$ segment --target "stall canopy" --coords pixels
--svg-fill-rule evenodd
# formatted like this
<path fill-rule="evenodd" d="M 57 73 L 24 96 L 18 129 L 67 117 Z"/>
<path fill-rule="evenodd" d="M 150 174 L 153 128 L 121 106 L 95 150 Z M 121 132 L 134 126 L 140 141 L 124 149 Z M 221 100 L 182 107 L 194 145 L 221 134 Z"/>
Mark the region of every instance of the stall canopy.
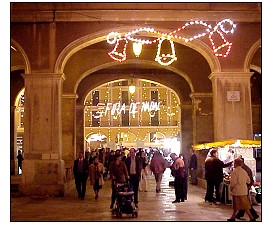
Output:
<path fill-rule="evenodd" d="M 249 140 L 227 140 L 223 141 L 215 142 L 199 144 L 193 146 L 193 149 L 196 150 L 200 150 L 214 148 L 222 147 L 226 147 L 226 146 L 234 148 L 235 147 L 261 147 L 261 141 Z"/>

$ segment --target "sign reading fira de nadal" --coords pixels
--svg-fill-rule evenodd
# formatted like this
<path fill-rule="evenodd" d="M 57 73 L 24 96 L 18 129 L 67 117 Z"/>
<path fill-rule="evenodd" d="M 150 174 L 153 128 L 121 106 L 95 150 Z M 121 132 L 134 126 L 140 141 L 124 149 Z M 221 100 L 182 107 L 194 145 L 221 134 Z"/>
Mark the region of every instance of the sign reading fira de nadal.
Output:
<path fill-rule="evenodd" d="M 100 118 L 108 115 L 109 114 L 115 117 L 119 116 L 122 113 L 126 114 L 127 112 L 135 117 L 135 113 L 136 114 L 140 112 L 148 112 L 150 116 L 150 117 L 154 117 L 156 112 L 160 110 L 160 102 L 155 102 L 153 101 L 149 102 L 145 101 L 147 102 L 133 102 L 128 106 L 127 107 L 125 103 L 121 104 L 120 102 L 114 103 L 98 103 L 97 106 L 97 111 L 91 115 L 95 118 Z"/>

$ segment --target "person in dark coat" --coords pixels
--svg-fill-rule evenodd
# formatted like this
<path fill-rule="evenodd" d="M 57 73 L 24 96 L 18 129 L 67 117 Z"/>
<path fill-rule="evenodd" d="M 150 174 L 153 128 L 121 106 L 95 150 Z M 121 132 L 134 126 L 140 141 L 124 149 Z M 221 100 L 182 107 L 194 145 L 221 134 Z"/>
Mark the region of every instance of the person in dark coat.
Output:
<path fill-rule="evenodd" d="M 190 152 L 190 154 L 189 167 L 191 179 L 191 184 L 196 185 L 197 185 L 197 168 L 198 164 L 197 162 L 197 158 L 196 154 L 195 154 L 193 149 L 191 147 Z"/>
<path fill-rule="evenodd" d="M 187 200 L 188 184 L 188 163 L 186 158 L 184 154 L 180 154 L 181 158 L 182 160 L 183 158 L 184 164 L 184 177 L 183 186 L 184 200 Z"/>
<path fill-rule="evenodd" d="M 22 155 L 22 151 L 20 150 L 18 150 L 18 156 L 17 154 L 18 164 L 18 174 L 20 174 L 19 169 L 22 171 L 22 162 L 24 159 Z"/>
<path fill-rule="evenodd" d="M 142 160 L 140 156 L 136 156 L 136 152 L 134 148 L 131 148 L 129 152 L 129 157 L 126 158 L 125 163 L 128 171 L 130 184 L 131 188 L 133 188 L 134 194 L 134 202 L 136 207 L 138 207 L 138 197 L 139 183 L 141 178 L 142 164 Z"/>
<path fill-rule="evenodd" d="M 223 181 L 223 168 L 230 166 L 233 162 L 233 161 L 226 163 L 225 163 L 218 158 L 218 154 L 217 150 L 213 149 L 210 153 L 210 157 L 207 158 L 205 162 L 205 178 L 207 182 L 207 190 L 205 200 L 209 202 L 211 204 L 215 203 L 217 204 L 221 204 L 220 193 L 219 188 L 220 190 L 220 185 Z M 215 188 L 216 196 L 216 200 L 213 199 L 214 188 Z"/>
<path fill-rule="evenodd" d="M 82 200 L 84 200 L 86 191 L 86 184 L 88 176 L 88 160 L 86 159 L 84 159 L 83 154 L 84 153 L 80 152 L 78 154 L 78 160 L 77 158 L 74 162 L 73 171 L 75 179 L 75 183 L 78 195 L 78 199 L 79 198 Z"/>

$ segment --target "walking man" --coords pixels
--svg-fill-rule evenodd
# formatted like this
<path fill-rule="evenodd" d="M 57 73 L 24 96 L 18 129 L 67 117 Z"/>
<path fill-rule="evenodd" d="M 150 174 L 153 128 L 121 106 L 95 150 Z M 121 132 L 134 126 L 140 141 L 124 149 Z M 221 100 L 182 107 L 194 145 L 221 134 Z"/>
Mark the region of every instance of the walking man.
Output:
<path fill-rule="evenodd" d="M 78 195 L 78 198 L 81 198 L 79 199 L 84 200 L 86 191 L 86 184 L 88 176 L 88 160 L 83 158 L 83 152 L 79 152 L 78 155 L 78 159 L 75 160 L 74 163 L 73 171 L 75 179 L 75 183 Z"/>

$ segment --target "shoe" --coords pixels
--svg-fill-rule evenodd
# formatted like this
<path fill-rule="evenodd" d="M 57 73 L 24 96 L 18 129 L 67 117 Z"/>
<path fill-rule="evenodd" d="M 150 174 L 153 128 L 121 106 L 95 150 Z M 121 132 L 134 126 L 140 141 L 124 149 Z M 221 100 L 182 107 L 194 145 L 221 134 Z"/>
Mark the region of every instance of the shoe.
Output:
<path fill-rule="evenodd" d="M 176 201 L 172 201 L 172 203 L 180 203 L 180 201 L 174 200 Z"/>
<path fill-rule="evenodd" d="M 213 205 L 213 202 L 209 202 L 209 205 Z"/>
<path fill-rule="evenodd" d="M 252 222 L 255 222 L 257 220 L 254 218 L 249 220 Z"/>
<path fill-rule="evenodd" d="M 135 207 L 138 208 L 138 204 L 135 204 Z"/>
<path fill-rule="evenodd" d="M 181 199 L 181 202 L 184 202 L 184 199 Z"/>
<path fill-rule="evenodd" d="M 259 217 L 259 215 L 255 215 L 254 217 L 253 215 L 254 219 L 258 219 Z"/>
<path fill-rule="evenodd" d="M 231 218 L 227 219 L 227 221 L 234 222 L 235 220 L 235 218 Z"/>
<path fill-rule="evenodd" d="M 216 205 L 221 205 L 223 203 L 219 202 L 215 202 Z"/>
<path fill-rule="evenodd" d="M 159 193 L 160 191 L 161 190 L 156 190 L 156 193 Z"/>
<path fill-rule="evenodd" d="M 95 198 L 96 200 L 98 197 L 98 195 L 96 195 Z"/>
<path fill-rule="evenodd" d="M 242 218 L 238 215 L 236 215 L 235 217 L 236 219 L 240 219 Z"/>

